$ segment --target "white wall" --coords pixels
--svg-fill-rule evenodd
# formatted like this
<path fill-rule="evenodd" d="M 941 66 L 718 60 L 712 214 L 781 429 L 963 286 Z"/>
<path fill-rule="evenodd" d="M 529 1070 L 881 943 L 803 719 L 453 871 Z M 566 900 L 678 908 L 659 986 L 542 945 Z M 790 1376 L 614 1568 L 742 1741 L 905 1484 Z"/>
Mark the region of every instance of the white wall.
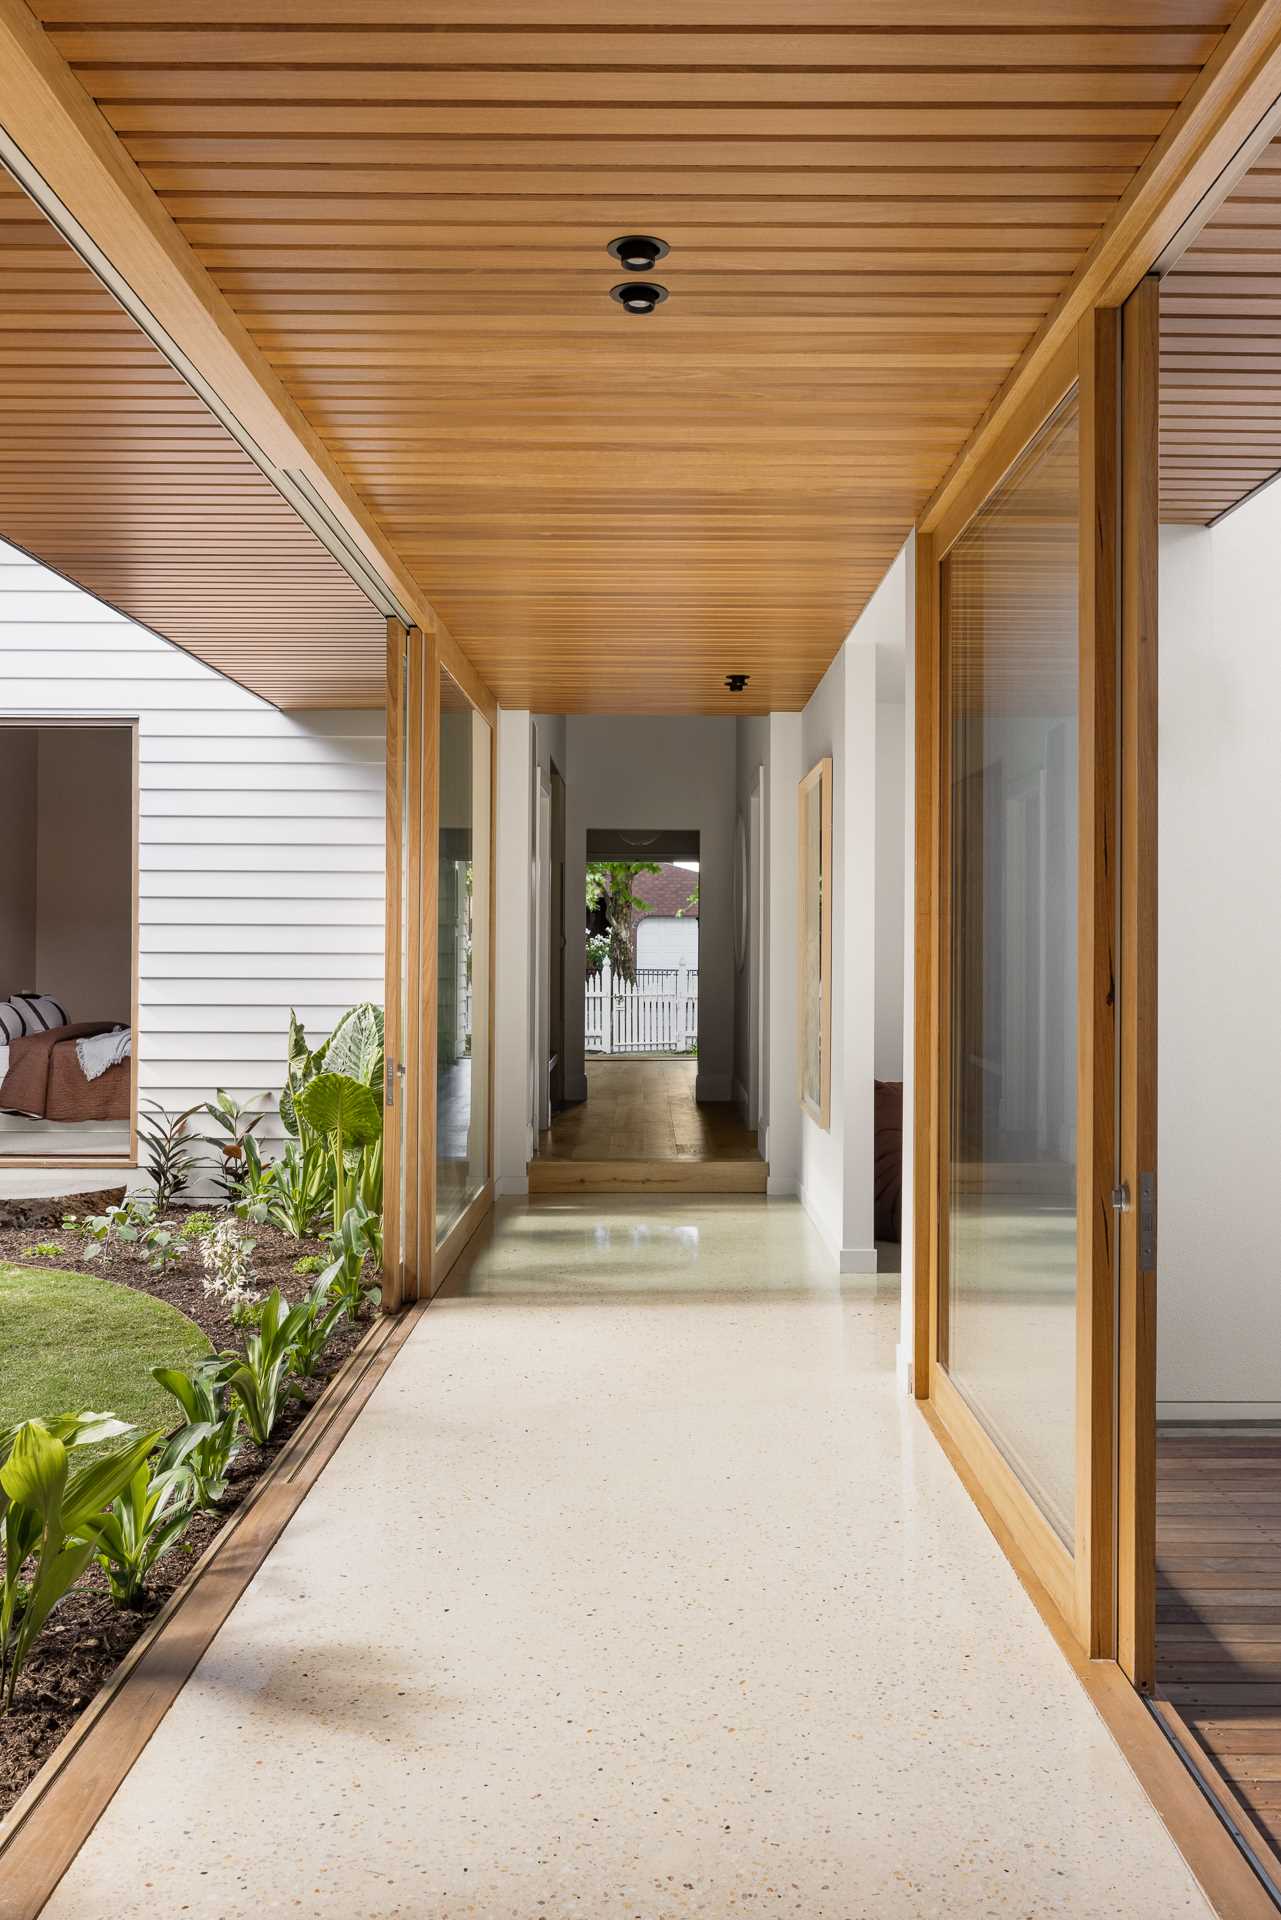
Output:
<path fill-rule="evenodd" d="M 828 753 L 833 759 L 832 1082 L 830 1126 L 822 1130 L 807 1113 L 801 1116 L 799 1182 L 802 1200 L 844 1272 L 876 1271 L 873 1208 L 874 1078 L 903 1078 L 903 962 L 905 814 L 903 663 L 910 631 L 910 570 L 906 548 L 892 566 L 801 715 L 802 772 Z"/>
<path fill-rule="evenodd" d="M 736 779 L 735 720 L 727 717 L 569 716 L 566 723 L 566 920 L 584 896 L 588 828 L 697 830 L 700 836 L 700 910 L 698 1098 L 729 1101 L 733 1085 L 735 967 L 731 912 Z M 583 967 L 574 962 L 575 927 L 569 924 L 566 960 L 566 1096 L 585 1098 Z"/>
<path fill-rule="evenodd" d="M 220 1085 L 241 1096 L 280 1086 L 290 1006 L 318 1037 L 356 1000 L 383 998 L 384 722 L 381 711 L 283 714 L 14 551 L 0 544 L 0 710 L 8 717 L 138 717 L 140 764 L 140 1028 L 137 1047 L 140 1094 L 178 1108 L 206 1097 Z"/>
<path fill-rule="evenodd" d="M 1281 641 L 1278 630 L 1278 556 L 1281 552 L 1281 489 L 1275 486 L 1210 530 L 1164 526 L 1161 533 L 1159 710 L 1158 1401 L 1162 1418 L 1281 1418 L 1281 1271 L 1277 1256 L 1276 1192 L 1281 1160 L 1281 878 L 1278 740 L 1281 736 Z"/>

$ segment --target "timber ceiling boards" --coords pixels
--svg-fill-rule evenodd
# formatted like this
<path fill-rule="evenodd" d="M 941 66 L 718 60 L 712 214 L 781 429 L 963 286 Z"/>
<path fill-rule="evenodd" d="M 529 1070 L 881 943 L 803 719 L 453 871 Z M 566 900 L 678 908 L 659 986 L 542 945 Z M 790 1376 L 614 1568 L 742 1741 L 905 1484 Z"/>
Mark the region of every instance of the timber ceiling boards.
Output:
<path fill-rule="evenodd" d="M 1161 520 L 1204 525 L 1223 514 L 1281 471 L 1281 142 L 1271 144 L 1161 283 Z"/>
<path fill-rule="evenodd" d="M 41 0 L 45 28 L 502 704 L 553 710 L 753 711 L 802 705 L 929 496 L 1085 254 L 1236 10 L 1229 0 L 734 0 L 199 0 Z M 619 273 L 605 245 L 628 232 L 660 234 L 672 247 L 659 275 L 672 296 L 652 317 L 631 317 L 607 296 Z M 724 689 L 729 668 L 752 675 L 744 696 Z"/>
<path fill-rule="evenodd" d="M 367 690 L 384 668 L 386 622 L 179 375 L 141 333 L 21 190 L 0 173 L 0 534 L 104 600 L 281 706 L 371 705 Z"/>

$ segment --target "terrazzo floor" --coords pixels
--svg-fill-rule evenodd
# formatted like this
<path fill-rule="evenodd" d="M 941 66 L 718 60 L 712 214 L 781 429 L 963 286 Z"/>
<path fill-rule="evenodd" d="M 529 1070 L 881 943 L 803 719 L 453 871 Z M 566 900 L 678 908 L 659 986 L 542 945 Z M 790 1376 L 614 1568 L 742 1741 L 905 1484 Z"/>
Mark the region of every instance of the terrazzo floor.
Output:
<path fill-rule="evenodd" d="M 990 1916 L 1170 1920 L 1211 1910 L 924 1424 L 895 1388 L 896 1304 L 851 1278 L 840 1282 L 795 1202 L 646 1199 L 503 1205 L 466 1280 L 427 1314 L 149 1745 L 45 1911 L 49 1920 L 322 1916 L 327 1920 L 668 1920 L 774 1914 L 833 1920 Z"/>

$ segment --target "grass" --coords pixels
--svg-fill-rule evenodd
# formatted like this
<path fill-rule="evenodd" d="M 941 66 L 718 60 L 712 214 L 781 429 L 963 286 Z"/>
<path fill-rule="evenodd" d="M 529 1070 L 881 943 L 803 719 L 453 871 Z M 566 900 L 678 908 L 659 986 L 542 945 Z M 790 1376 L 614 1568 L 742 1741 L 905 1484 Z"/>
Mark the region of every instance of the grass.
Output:
<path fill-rule="evenodd" d="M 187 1365 L 210 1353 L 209 1341 L 194 1323 L 166 1302 L 103 1278 L 79 1272 L 0 1265 L 0 1425 L 33 1417 L 82 1410 L 108 1411 L 144 1426 L 171 1428 L 181 1416 L 176 1403 L 149 1375 L 151 1364 Z"/>

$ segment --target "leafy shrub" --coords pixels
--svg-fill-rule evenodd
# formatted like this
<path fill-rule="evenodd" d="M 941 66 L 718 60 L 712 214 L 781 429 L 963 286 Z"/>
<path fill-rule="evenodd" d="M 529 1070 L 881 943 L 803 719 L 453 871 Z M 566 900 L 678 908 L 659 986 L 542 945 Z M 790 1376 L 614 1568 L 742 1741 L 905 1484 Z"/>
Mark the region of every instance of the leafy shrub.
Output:
<path fill-rule="evenodd" d="M 35 1244 L 24 1251 L 24 1258 L 38 1258 L 47 1259 L 56 1258 L 64 1254 L 64 1248 L 56 1242 L 44 1241 Z"/>
<path fill-rule="evenodd" d="M 216 1223 L 214 1215 L 210 1211 L 194 1210 L 188 1214 L 179 1230 L 180 1238 L 185 1241 L 198 1240 L 211 1231 Z"/>
<path fill-rule="evenodd" d="M 323 1279 L 318 1281 L 300 1305 L 307 1311 L 299 1320 L 294 1336 L 292 1362 L 293 1371 L 302 1378 L 312 1378 L 327 1346 L 347 1310 L 342 1298 L 329 1302 L 330 1283 Z"/>
<path fill-rule="evenodd" d="M 225 1390 L 219 1383 L 221 1361 L 202 1361 L 189 1370 L 157 1366 L 150 1369 L 153 1378 L 177 1400 L 187 1419 L 169 1438 L 158 1462 L 160 1472 L 183 1466 L 191 1474 L 195 1505 L 201 1509 L 212 1507 L 224 1497 L 230 1470 L 238 1453 L 239 1414 L 235 1407 L 227 1407 Z"/>
<path fill-rule="evenodd" d="M 341 1231 L 330 1239 L 331 1258 L 321 1277 L 321 1283 L 332 1289 L 346 1311 L 355 1320 L 368 1305 L 376 1305 L 382 1296 L 378 1284 L 365 1285 L 366 1262 L 374 1250 L 375 1236 L 378 1244 L 378 1265 L 381 1261 L 381 1231 L 375 1218 L 354 1207 L 344 1215 Z"/>
<path fill-rule="evenodd" d="M 292 1272 L 299 1277 L 311 1277 L 321 1272 L 328 1263 L 328 1256 L 317 1254 L 303 1256 L 293 1263 Z"/>
<path fill-rule="evenodd" d="M 0 1518 L 4 1539 L 3 1585 L 0 1589 L 0 1681 L 6 1706 L 12 1705 L 16 1683 L 49 1616 L 83 1574 L 96 1548 L 90 1529 L 104 1507 L 116 1499 L 161 1438 L 160 1433 L 135 1434 L 126 1447 L 72 1471 L 68 1454 L 73 1447 L 135 1431 L 108 1415 L 64 1415 L 48 1423 L 32 1418 L 13 1430 L 0 1476 Z M 28 1585 L 22 1580 L 23 1565 L 34 1556 L 36 1569 Z"/>
<path fill-rule="evenodd" d="M 140 1257 L 155 1271 L 160 1272 L 181 1258 L 183 1250 L 180 1232 L 156 1219 L 156 1204 L 148 1197 L 133 1196 L 99 1214 L 81 1219 L 73 1215 L 64 1216 L 63 1229 L 76 1232 L 91 1243 L 83 1249 L 82 1259 L 97 1259 L 113 1240 L 122 1247 L 136 1249 Z"/>
<path fill-rule="evenodd" d="M 202 1110 L 213 1121 L 224 1137 L 213 1142 L 219 1149 L 221 1162 L 217 1175 L 218 1183 L 228 1200 L 233 1199 L 247 1164 L 246 1143 L 265 1117 L 265 1112 L 253 1110 L 257 1102 L 269 1098 L 265 1092 L 242 1104 L 223 1089 L 218 1089 L 212 1101 L 205 1103 Z"/>
<path fill-rule="evenodd" d="M 277 1287 L 262 1304 L 259 1327 L 247 1341 L 244 1355 L 229 1353 L 220 1356 L 221 1364 L 215 1377 L 239 1401 L 242 1417 L 254 1441 L 263 1446 L 268 1442 L 288 1399 L 299 1392 L 290 1375 L 294 1346 L 300 1327 L 310 1311 L 305 1301 L 289 1310 Z"/>
<path fill-rule="evenodd" d="M 146 1577 L 159 1560 L 176 1545 L 188 1522 L 194 1505 L 192 1476 L 184 1466 L 153 1472 L 151 1461 L 144 1458 L 106 1512 L 84 1521 L 83 1532 L 92 1541 L 95 1558 L 106 1573 L 111 1598 L 118 1606 L 135 1607 L 143 1600 Z"/>
<path fill-rule="evenodd" d="M 332 1160 L 323 1143 L 312 1138 L 304 1142 L 290 1140 L 274 1168 L 275 1180 L 273 1195 L 267 1206 L 267 1216 L 271 1223 L 296 1239 L 308 1237 L 329 1201 L 333 1182 Z"/>
<path fill-rule="evenodd" d="M 146 1149 L 146 1164 L 155 1186 L 155 1204 L 158 1211 L 164 1212 L 190 1183 L 197 1157 L 198 1137 L 192 1133 L 191 1122 L 194 1116 L 204 1110 L 201 1102 L 177 1114 L 170 1114 L 159 1102 L 148 1100 L 138 1118 L 138 1134 Z"/>

